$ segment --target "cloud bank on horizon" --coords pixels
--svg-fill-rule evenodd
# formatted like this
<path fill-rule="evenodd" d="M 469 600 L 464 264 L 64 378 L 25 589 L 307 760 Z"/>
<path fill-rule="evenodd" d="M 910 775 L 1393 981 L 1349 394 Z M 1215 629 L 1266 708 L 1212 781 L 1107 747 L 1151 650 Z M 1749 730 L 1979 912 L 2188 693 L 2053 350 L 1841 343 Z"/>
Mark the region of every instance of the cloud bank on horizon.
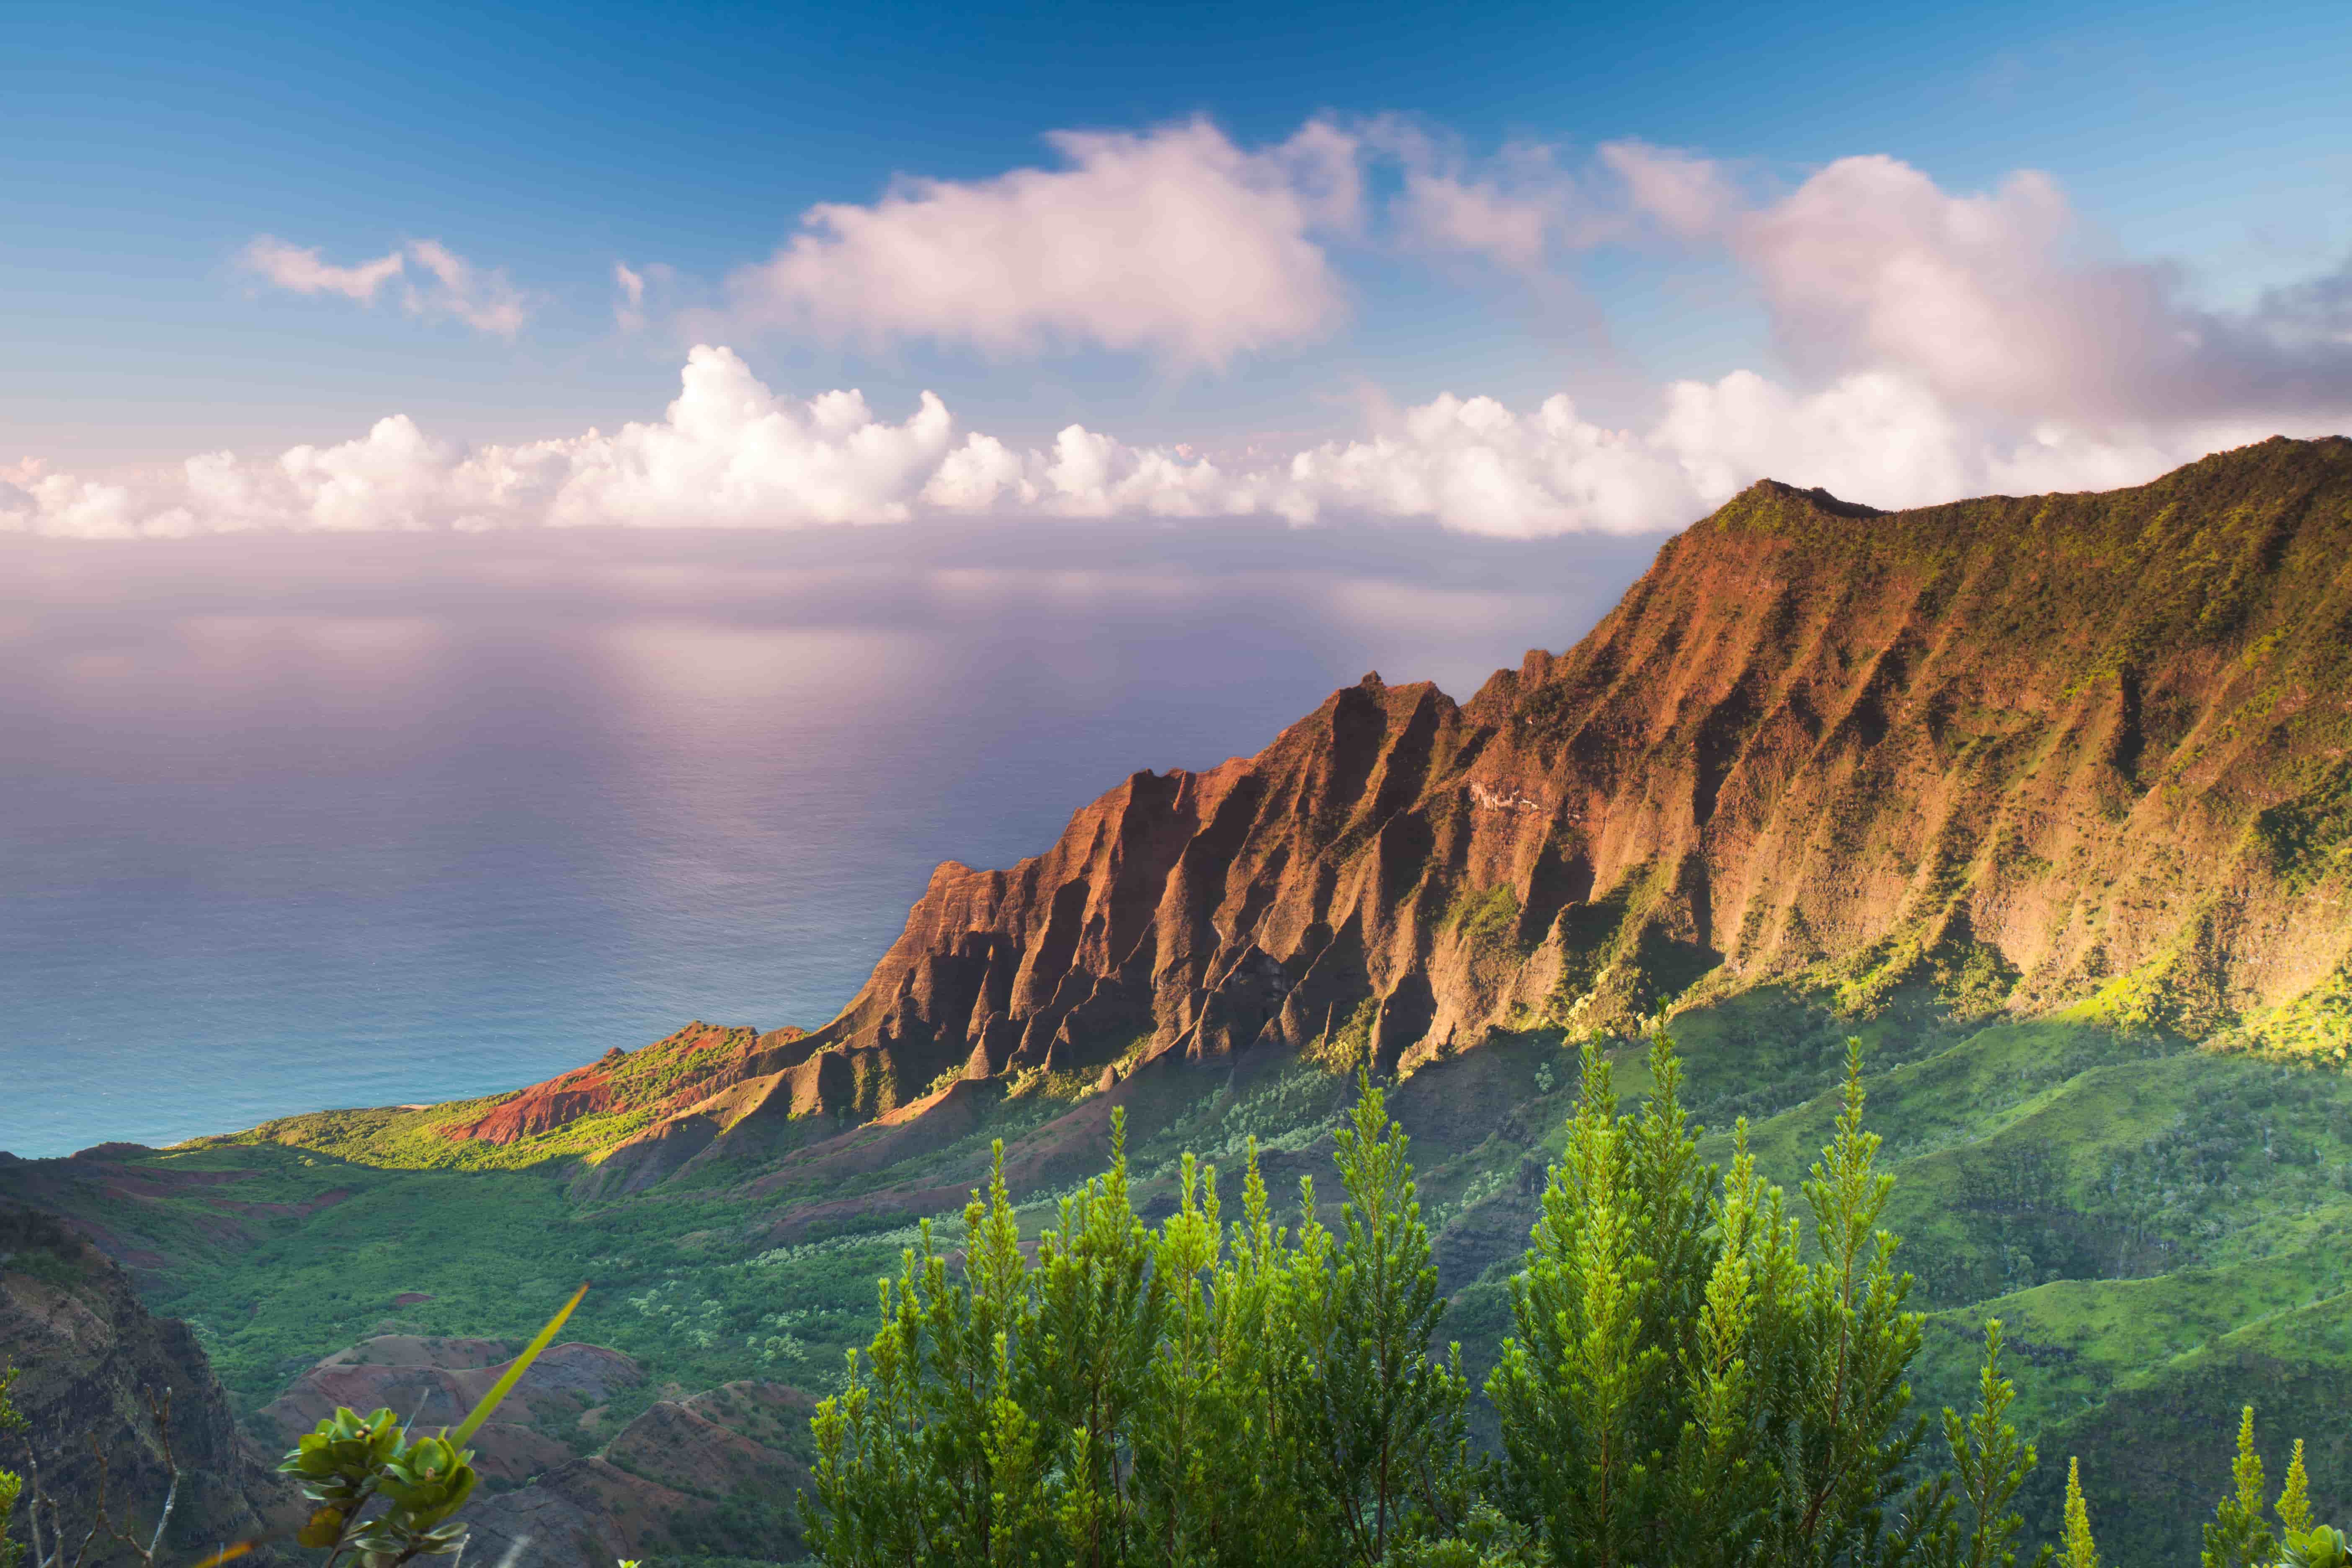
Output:
<path fill-rule="evenodd" d="M 969 181 L 908 180 L 870 205 L 821 204 L 773 255 L 727 279 L 725 310 L 681 319 L 719 334 L 781 332 L 877 345 L 920 339 L 1004 356 L 1088 348 L 1143 355 L 1173 372 L 1213 372 L 1243 356 L 1329 338 L 1349 317 L 1349 255 L 1444 255 L 1534 279 L 1601 246 L 1636 245 L 1727 258 L 1762 309 L 1784 367 L 1664 384 L 1645 423 L 1605 428 L 1560 394 L 1528 408 L 1448 392 L 1345 438 L 1227 452 L 1139 444 L 1073 423 L 1040 449 L 965 428 L 933 394 L 894 424 L 849 389 L 797 398 L 771 390 L 736 352 L 706 341 L 687 354 L 680 394 L 662 419 L 513 445 L 464 445 L 394 414 L 354 440 L 257 458 L 215 451 L 149 479 L 53 474 L 33 459 L 0 472 L 0 529 L 89 539 L 249 530 L 462 529 L 549 526 L 796 527 L 1014 513 L 1097 519 L 1259 516 L 1284 524 L 1407 519 L 1495 536 L 1676 528 L 1765 475 L 1882 505 L 2134 483 L 2211 450 L 2276 433 L 2315 435 L 2352 424 L 2352 262 L 2224 312 L 2192 303 L 2174 268 L 2099 256 L 2057 184 L 2029 171 L 1984 194 L 1948 194 L 1918 169 L 1883 154 L 1838 159 L 1783 195 L 1751 196 L 1737 166 L 1691 153 L 1621 141 L 1574 164 L 1537 145 L 1475 161 L 1410 121 L 1322 119 L 1275 146 L 1244 150 L 1204 120 L 1143 132 L 1056 135 L 1061 165 Z M 424 239 L 352 265 L 264 236 L 240 259 L 272 287 L 365 305 L 395 296 L 404 310 L 511 340 L 529 324 L 533 300 L 504 277 Z M 664 269 L 612 264 L 623 331 L 645 329 Z"/>

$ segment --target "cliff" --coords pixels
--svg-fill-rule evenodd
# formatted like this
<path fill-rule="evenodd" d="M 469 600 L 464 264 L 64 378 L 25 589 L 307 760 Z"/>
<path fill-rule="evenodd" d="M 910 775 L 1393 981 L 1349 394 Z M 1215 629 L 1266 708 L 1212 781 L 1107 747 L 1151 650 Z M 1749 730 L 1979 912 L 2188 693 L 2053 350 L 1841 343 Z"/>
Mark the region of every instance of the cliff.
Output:
<path fill-rule="evenodd" d="M 790 1102 L 871 1115 L 916 1100 L 947 1073 L 1098 1072 L 1150 1057 L 1222 1059 L 1255 1047 L 1361 1038 L 1384 1068 L 1473 1045 L 1491 1029 L 1546 1020 L 1616 1026 L 1688 990 L 1801 975 L 1862 1012 L 1904 981 L 1932 976 L 1959 1009 L 2033 1011 L 2076 1004 L 2198 1037 L 2248 1025 L 2340 979 L 2348 947 L 2345 845 L 2351 831 L 2352 440 L 2266 441 L 2115 493 L 1987 499 L 1891 514 L 1763 481 L 1670 542 L 1609 617 L 1562 657 L 1535 651 L 1461 705 L 1427 684 L 1391 686 L 1369 675 L 1248 757 L 1202 773 L 1138 773 L 1076 814 L 1054 847 L 1005 871 L 942 865 L 859 995 L 824 1028 L 773 1047 Z"/>
<path fill-rule="evenodd" d="M 2137 489 L 1992 499 L 1889 513 L 1763 480 L 1669 542 L 1609 616 L 1564 655 L 1535 651 L 1462 704 L 1425 683 L 1392 686 L 1370 674 L 1249 756 L 1202 772 L 1138 773 L 1079 811 L 1052 847 L 1003 871 L 942 864 L 857 996 L 821 1030 L 688 1027 L 514 1094 L 467 1105 L 293 1119 L 249 1133 L 384 1163 L 511 1163 L 587 1154 L 576 1194 L 613 1197 L 698 1165 L 790 1157 L 832 1126 L 929 1106 L 954 1079 L 1110 1084 L 1146 1060 L 1227 1061 L 1259 1046 L 1370 1058 L 1386 1072 L 1474 1047 L 1497 1029 L 1622 1030 L 1662 1009 L 1781 980 L 1866 1016 L 1903 987 L 1929 986 L 1961 1018 L 2056 1012 L 2200 1039 L 2342 1058 L 2352 1046 L 2346 847 L 2352 844 L 2352 440 L 2273 441 L 2206 458 Z"/>
<path fill-rule="evenodd" d="M 96 1520 L 101 1452 L 107 1467 L 106 1499 L 117 1524 L 129 1521 L 144 1541 L 170 1483 L 170 1468 L 146 1399 L 169 1395 L 169 1443 L 184 1477 L 165 1540 L 178 1560 L 190 1560 L 221 1542 L 250 1538 L 299 1518 L 294 1489 L 273 1472 L 274 1460 L 240 1437 L 226 1396 L 187 1323 L 148 1314 L 125 1275 L 94 1247 L 44 1213 L 0 1205 L 0 1357 L 21 1370 L 11 1398 L 29 1425 L 24 1437 L 76 1545 Z M 100 1535 L 87 1561 L 100 1565 L 136 1561 Z M 20 1505 L 13 1536 L 26 1540 L 28 1504 Z M 21 1451 L 0 1458 L 9 1467 L 31 1474 Z"/>

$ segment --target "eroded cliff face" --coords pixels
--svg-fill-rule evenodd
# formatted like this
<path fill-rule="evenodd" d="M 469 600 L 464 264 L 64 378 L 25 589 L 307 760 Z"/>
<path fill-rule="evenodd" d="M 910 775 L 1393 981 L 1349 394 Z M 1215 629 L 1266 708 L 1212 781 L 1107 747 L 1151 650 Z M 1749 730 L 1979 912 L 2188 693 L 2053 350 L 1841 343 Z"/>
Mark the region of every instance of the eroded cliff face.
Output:
<path fill-rule="evenodd" d="M 1892 985 L 1931 973 L 1960 1007 L 2044 1008 L 2081 1000 L 2203 1034 L 2323 984 L 2347 959 L 2347 653 L 2352 633 L 2352 441 L 2266 442 L 2112 494 L 1991 499 L 1889 515 L 1765 481 L 1673 541 L 1616 609 L 1575 648 L 1497 673 L 1470 702 L 1368 675 L 1252 756 L 1202 773 L 1138 773 L 1078 813 L 1053 848 L 1006 871 L 942 865 L 859 996 L 825 1028 L 776 1047 L 795 1103 L 872 1115 L 911 1101 L 949 1072 L 1099 1071 L 1144 1058 L 1362 1042 L 1383 1066 L 1471 1046 L 1488 1030 L 1537 1021 L 1619 1026 L 1687 988 L 1804 973 L 1864 1009 Z"/>
<path fill-rule="evenodd" d="M 11 1397 L 29 1426 L 0 1461 L 25 1475 L 29 1494 L 34 1463 L 69 1536 L 68 1559 L 97 1521 L 102 1453 L 108 1513 L 146 1542 L 170 1485 L 171 1470 L 147 1398 L 168 1399 L 169 1447 L 184 1477 L 164 1540 L 174 1560 L 190 1561 L 221 1543 L 257 1537 L 299 1521 L 299 1500 L 291 1484 L 273 1472 L 272 1460 L 238 1434 L 226 1396 L 186 1323 L 149 1315 L 122 1272 L 91 1246 L 44 1213 L 0 1204 L 0 1357 L 21 1373 Z M 86 1560 L 95 1565 L 136 1562 L 130 1551 L 100 1533 Z M 12 1536 L 29 1540 L 30 1503 L 20 1503 Z M 47 1546 L 57 1542 L 46 1510 L 41 1525 Z"/>

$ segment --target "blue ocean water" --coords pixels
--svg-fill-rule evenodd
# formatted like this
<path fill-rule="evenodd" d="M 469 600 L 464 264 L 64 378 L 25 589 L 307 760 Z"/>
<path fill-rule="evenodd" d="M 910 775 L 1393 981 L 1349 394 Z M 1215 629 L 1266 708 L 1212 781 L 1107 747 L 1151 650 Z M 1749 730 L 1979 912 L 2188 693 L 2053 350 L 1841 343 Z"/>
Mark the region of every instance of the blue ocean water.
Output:
<path fill-rule="evenodd" d="M 42 1157 L 115 1138 L 155 1144 L 315 1108 L 430 1101 L 514 1087 L 700 1018 L 723 1024 L 821 1024 L 852 995 L 940 858 L 1001 866 L 1048 846 L 1072 809 L 1140 767 L 1202 766 L 1252 750 L 1368 668 L 1466 694 L 1494 667 L 1579 636 L 1645 563 L 1657 541 L 1507 545 L 1424 535 L 1337 536 L 1199 528 L 1168 533 L 1004 527 L 976 535 L 901 530 L 799 536 L 393 537 L 75 544 L 9 541 L 0 558 L 0 1149 Z"/>

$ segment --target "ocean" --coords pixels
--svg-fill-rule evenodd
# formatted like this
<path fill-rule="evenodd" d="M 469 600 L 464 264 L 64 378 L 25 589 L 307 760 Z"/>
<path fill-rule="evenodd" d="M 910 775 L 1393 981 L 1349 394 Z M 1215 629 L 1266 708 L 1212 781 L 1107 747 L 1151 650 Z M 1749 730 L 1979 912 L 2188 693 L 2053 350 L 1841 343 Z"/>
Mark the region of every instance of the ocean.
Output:
<path fill-rule="evenodd" d="M 998 524 L 784 533 L 436 534 L 86 542 L 0 540 L 0 1149 L 37 1158 L 115 1139 L 155 1145 L 311 1109 L 436 1101 L 512 1088 L 700 1020 L 816 1026 L 849 1000 L 941 858 L 1000 867 L 1048 847 L 1073 809 L 1141 768 L 1201 767 L 1251 751 L 1369 668 L 1466 696 L 1495 667 L 1575 640 L 1647 563 L 1658 538 L 1508 542 L 1403 531 Z"/>

